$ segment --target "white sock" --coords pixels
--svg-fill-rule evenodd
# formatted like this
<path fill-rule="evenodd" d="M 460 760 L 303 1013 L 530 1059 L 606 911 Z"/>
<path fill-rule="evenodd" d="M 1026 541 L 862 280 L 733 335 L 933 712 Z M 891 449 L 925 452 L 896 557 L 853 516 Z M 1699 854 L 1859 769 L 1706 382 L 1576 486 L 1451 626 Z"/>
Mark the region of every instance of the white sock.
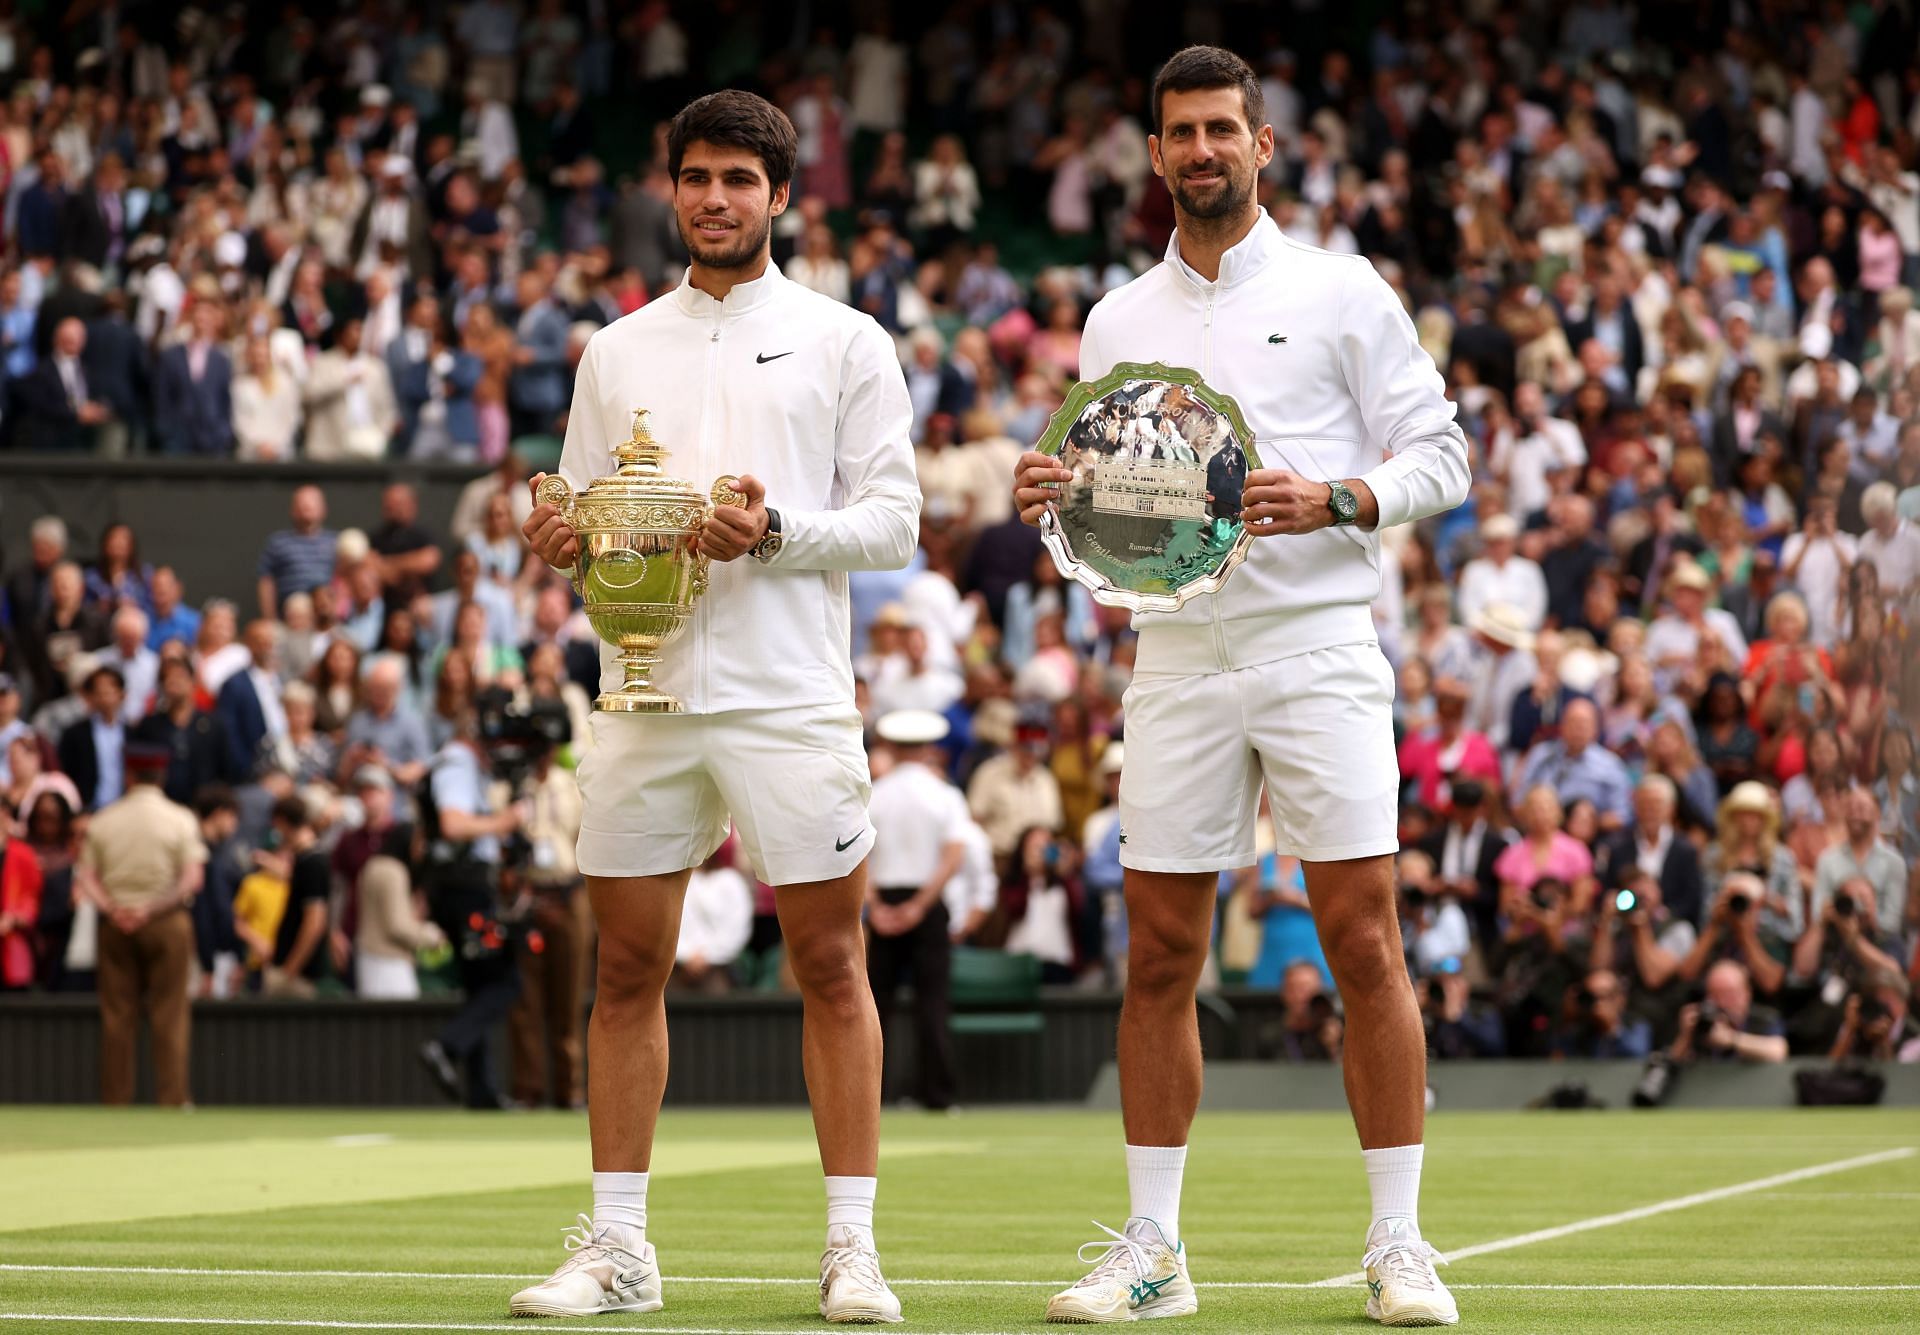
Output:
<path fill-rule="evenodd" d="M 615 1231 L 615 1237 L 625 1245 L 636 1247 L 644 1242 L 647 1219 L 646 1201 L 649 1176 L 647 1172 L 596 1172 L 592 1174 L 594 1201 L 593 1220 L 596 1230 L 606 1228 Z"/>
<path fill-rule="evenodd" d="M 1406 1219 L 1416 1235 L 1418 1231 L 1417 1209 L 1424 1145 L 1414 1145 L 1362 1150 L 1372 1199 L 1372 1228 L 1387 1219 Z"/>
<path fill-rule="evenodd" d="M 1187 1146 L 1139 1146 L 1127 1144 L 1125 1150 L 1130 1193 L 1130 1216 L 1149 1219 L 1156 1223 L 1169 1245 L 1178 1245 L 1180 1200 Z"/>
<path fill-rule="evenodd" d="M 825 1176 L 829 1245 L 836 1245 L 833 1235 L 836 1228 L 859 1229 L 859 1239 L 868 1245 L 872 1244 L 874 1210 L 878 1178 L 870 1176 L 830 1176 Z"/>

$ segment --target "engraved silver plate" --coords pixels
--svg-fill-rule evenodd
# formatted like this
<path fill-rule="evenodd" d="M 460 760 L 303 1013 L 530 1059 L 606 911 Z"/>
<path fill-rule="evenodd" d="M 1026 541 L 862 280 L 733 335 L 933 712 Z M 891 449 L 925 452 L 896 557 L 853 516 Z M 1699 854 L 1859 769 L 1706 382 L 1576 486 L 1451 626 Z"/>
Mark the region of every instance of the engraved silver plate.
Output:
<path fill-rule="evenodd" d="M 1194 596 L 1217 591 L 1254 541 L 1241 522 L 1241 496 L 1247 474 L 1260 466 L 1244 416 L 1232 399 L 1208 388 L 1195 371 L 1156 363 L 1120 363 L 1099 381 L 1077 383 L 1053 417 L 1035 450 L 1058 458 L 1075 474 L 1040 523 L 1044 542 L 1063 574 L 1086 585 L 1098 602 L 1139 611 L 1173 611 Z"/>

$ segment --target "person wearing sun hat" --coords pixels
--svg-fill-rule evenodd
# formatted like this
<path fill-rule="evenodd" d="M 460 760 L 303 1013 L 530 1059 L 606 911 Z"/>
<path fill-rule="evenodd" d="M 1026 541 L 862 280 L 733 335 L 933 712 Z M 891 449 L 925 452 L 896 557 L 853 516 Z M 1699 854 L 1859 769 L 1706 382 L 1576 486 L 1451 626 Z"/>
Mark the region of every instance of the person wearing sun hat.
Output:
<path fill-rule="evenodd" d="M 1666 579 L 1666 607 L 1649 625 L 1644 651 L 1663 686 L 1670 674 L 1681 673 L 1697 662 L 1702 639 L 1708 635 L 1717 638 L 1726 652 L 1728 662 L 1744 663 L 1749 646 L 1737 620 L 1727 611 L 1709 605 L 1716 587 L 1712 576 L 1691 557 L 1676 558 Z"/>
<path fill-rule="evenodd" d="M 1473 632 L 1475 653 L 1470 680 L 1473 687 L 1465 727 L 1486 736 L 1496 750 L 1505 750 L 1510 734 L 1510 715 L 1513 699 L 1531 683 L 1538 669 L 1533 653 L 1534 635 L 1520 611 L 1507 603 L 1492 603 L 1468 620 L 1468 628 Z"/>
<path fill-rule="evenodd" d="M 1735 784 L 1721 801 L 1716 814 L 1716 837 L 1703 852 L 1701 867 L 1707 906 L 1718 902 L 1724 879 L 1741 870 L 1759 878 L 1766 891 L 1759 908 L 1761 930 L 1790 945 L 1804 929 L 1803 899 L 1796 859 L 1780 837 L 1780 807 L 1773 789 L 1757 780 L 1746 780 Z"/>

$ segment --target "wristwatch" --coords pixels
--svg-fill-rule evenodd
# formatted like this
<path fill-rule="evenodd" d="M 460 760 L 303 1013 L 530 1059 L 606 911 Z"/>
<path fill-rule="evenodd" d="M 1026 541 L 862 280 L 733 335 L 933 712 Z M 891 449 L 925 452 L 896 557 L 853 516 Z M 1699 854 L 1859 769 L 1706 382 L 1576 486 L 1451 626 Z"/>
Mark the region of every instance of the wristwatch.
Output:
<path fill-rule="evenodd" d="M 1330 489 L 1329 508 L 1332 512 L 1334 526 L 1349 526 L 1355 524 L 1359 516 L 1359 506 L 1354 494 L 1342 481 L 1330 480 L 1327 484 Z"/>
<path fill-rule="evenodd" d="M 766 534 L 748 551 L 752 557 L 764 564 L 772 560 L 780 551 L 784 542 L 781 530 L 781 518 L 777 510 L 769 507 L 765 510 L 768 518 L 768 528 Z"/>

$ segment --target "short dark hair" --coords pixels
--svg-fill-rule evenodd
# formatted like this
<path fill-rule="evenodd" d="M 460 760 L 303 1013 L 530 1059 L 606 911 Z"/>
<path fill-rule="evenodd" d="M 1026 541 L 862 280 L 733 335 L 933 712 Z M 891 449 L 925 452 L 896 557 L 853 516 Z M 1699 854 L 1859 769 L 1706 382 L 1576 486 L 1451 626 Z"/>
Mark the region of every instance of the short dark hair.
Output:
<path fill-rule="evenodd" d="M 765 99 L 743 90 L 726 89 L 694 99 L 673 118 L 668 133 L 668 173 L 677 183 L 686 147 L 696 141 L 750 151 L 759 157 L 773 191 L 792 181 L 797 154 L 797 134 L 787 115 Z"/>
<path fill-rule="evenodd" d="M 308 828 L 311 823 L 308 809 L 304 800 L 296 795 L 290 795 L 277 801 L 271 809 L 270 820 L 274 823 L 283 824 L 295 830 Z"/>
<path fill-rule="evenodd" d="M 1263 96 L 1258 78 L 1245 60 L 1231 51 L 1215 46 L 1195 45 L 1180 50 L 1164 64 L 1154 80 L 1151 99 L 1154 134 L 1161 134 L 1163 93 L 1236 87 L 1240 92 L 1249 129 L 1256 133 L 1265 122 Z"/>
<path fill-rule="evenodd" d="M 214 782 L 201 785 L 192 796 L 192 807 L 197 817 L 204 820 L 219 812 L 226 811 L 238 812 L 238 802 L 231 788 L 226 784 Z"/>

